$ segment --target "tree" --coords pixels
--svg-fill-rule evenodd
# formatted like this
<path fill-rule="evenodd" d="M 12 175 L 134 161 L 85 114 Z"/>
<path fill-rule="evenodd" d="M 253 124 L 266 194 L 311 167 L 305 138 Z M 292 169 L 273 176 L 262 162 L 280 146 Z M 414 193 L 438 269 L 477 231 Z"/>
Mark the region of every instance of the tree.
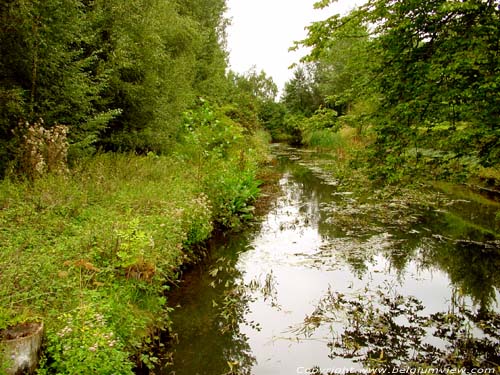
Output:
<path fill-rule="evenodd" d="M 359 19 L 353 17 L 339 30 L 331 30 L 327 35 L 322 35 L 325 25 L 319 22 L 310 26 L 308 38 L 301 42 L 307 46 L 314 49 L 302 61 L 314 64 L 314 79 L 319 95 L 324 100 L 326 105 L 333 107 L 341 115 L 347 114 L 354 103 L 360 100 L 364 100 L 371 81 L 370 67 L 374 62 L 368 55 L 370 48 L 369 34 L 366 26 L 359 23 Z"/>
<path fill-rule="evenodd" d="M 167 2 L 160 0 L 134 0 L 127 2 L 116 0 L 102 0 L 98 4 L 106 16 L 106 33 L 110 42 L 110 49 L 107 60 L 112 71 L 107 98 L 113 107 L 122 108 L 124 113 L 115 120 L 102 136 L 101 145 L 107 149 L 164 152 L 170 149 L 179 131 L 183 112 L 193 104 L 197 96 L 216 95 L 225 84 L 226 55 L 223 49 L 225 24 L 223 13 L 226 5 L 224 0 L 195 2 L 188 0 Z"/>
<path fill-rule="evenodd" d="M 103 31 L 106 36 L 108 49 L 102 57 L 112 73 L 109 78 L 108 89 L 104 96 L 110 107 L 123 109 L 122 114 L 114 120 L 101 136 L 100 145 L 110 150 L 165 151 L 172 142 L 183 112 L 194 98 L 193 81 L 199 37 L 196 23 L 186 16 L 180 16 L 174 3 L 155 0 L 134 0 L 125 2 L 116 0 L 103 0 L 95 3 L 95 7 L 104 15 Z"/>
<path fill-rule="evenodd" d="M 285 120 L 286 109 L 283 103 L 274 101 L 267 101 L 261 105 L 259 113 L 259 119 L 263 126 L 271 133 L 272 139 L 276 141 L 280 141 L 286 139 L 284 136 L 283 128 Z"/>
<path fill-rule="evenodd" d="M 405 162 L 411 154 L 417 166 L 423 149 L 434 149 L 431 154 L 439 158 L 444 155 L 448 160 L 477 160 L 485 166 L 497 164 L 500 160 L 499 143 L 499 99 L 498 89 L 499 77 L 499 2 L 492 0 L 471 0 L 459 1 L 437 0 L 430 1 L 414 0 L 371 0 L 344 17 L 336 15 L 310 26 L 308 38 L 299 43 L 313 48 L 307 59 L 323 65 L 333 48 L 341 48 L 343 42 L 350 48 L 349 37 L 355 24 L 371 31 L 369 38 L 364 37 L 368 53 L 361 57 L 359 66 L 369 74 L 361 74 L 369 79 L 369 92 L 379 103 L 372 119 L 377 136 L 376 148 L 378 159 L 385 163 L 387 172 L 409 163 Z M 341 74 L 333 77 L 340 79 L 332 89 L 348 92 L 359 85 Z M 325 0 L 318 3 L 318 7 L 325 7 L 334 1 Z M 347 87 L 342 87 L 341 83 L 347 83 Z M 336 73 L 343 72 L 337 68 Z"/>
<path fill-rule="evenodd" d="M 225 0 L 178 0 L 180 7 L 180 14 L 188 16 L 197 22 L 199 33 L 201 39 L 198 46 L 195 70 L 195 89 L 200 95 L 215 98 L 219 97 L 221 91 L 224 91 L 226 83 L 227 54 L 226 47 L 226 28 L 230 22 L 224 15 L 227 7 Z"/>
<path fill-rule="evenodd" d="M 88 9 L 82 2 L 76 0 L 16 1 L 11 0 L 3 3 L 0 7 L 0 132 L 2 133 L 3 153 L 0 157 L 0 170 L 3 170 L 15 151 L 15 146 L 12 132 L 20 121 L 32 122 L 42 117 L 49 126 L 61 123 L 70 126 L 70 134 L 74 142 L 83 141 L 79 132 L 84 127 L 88 133 L 98 132 L 110 117 L 109 113 L 103 115 L 95 105 L 104 87 L 105 73 L 96 68 L 97 57 L 94 50 L 87 49 L 87 45 L 96 35 Z"/>
<path fill-rule="evenodd" d="M 271 77 L 268 77 L 264 71 L 257 72 L 256 68 L 254 67 L 244 74 L 240 74 L 230 71 L 227 77 L 229 86 L 227 91 L 225 100 L 231 104 L 226 109 L 227 115 L 231 118 L 239 122 L 245 127 L 250 130 L 254 130 L 261 125 L 259 115 L 268 104 L 274 102 L 278 89 Z"/>
<path fill-rule="evenodd" d="M 438 1 L 429 2 L 401 0 L 386 4 L 380 1 L 370 1 L 364 10 L 370 21 L 378 23 L 377 49 L 381 59 L 381 65 L 378 71 L 380 89 L 384 96 L 381 110 L 389 114 L 378 128 L 381 142 L 395 144 L 398 138 L 399 147 L 418 142 L 451 151 L 459 155 L 476 155 L 485 166 L 499 161 L 498 145 L 499 95 L 496 88 L 499 81 L 499 61 L 498 48 L 500 10 L 498 2 L 474 0 L 460 2 Z M 438 146 L 435 141 L 435 137 L 443 137 L 443 142 Z"/>
<path fill-rule="evenodd" d="M 293 78 L 289 81 L 285 83 L 284 92 L 281 100 L 285 105 L 288 111 L 295 114 L 299 114 L 305 116 L 311 116 L 320 105 L 321 103 L 321 99 L 314 81 L 314 73 L 310 71 L 314 68 L 310 65 L 303 65 L 295 68 Z"/>

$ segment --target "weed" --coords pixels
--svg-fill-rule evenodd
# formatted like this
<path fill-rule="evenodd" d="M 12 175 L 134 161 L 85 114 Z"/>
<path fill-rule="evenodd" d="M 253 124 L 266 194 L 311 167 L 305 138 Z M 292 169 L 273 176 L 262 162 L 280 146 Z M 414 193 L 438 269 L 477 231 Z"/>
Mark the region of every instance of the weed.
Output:
<path fill-rule="evenodd" d="M 40 119 L 32 124 L 20 122 L 18 128 L 15 132 L 21 139 L 18 159 L 20 171 L 30 178 L 39 177 L 48 172 L 55 173 L 65 173 L 68 171 L 67 166 L 68 144 L 67 137 L 68 127 L 63 125 L 56 125 L 51 128 L 45 129 L 43 119 Z"/>
<path fill-rule="evenodd" d="M 43 367 L 39 374 L 62 373 L 85 374 L 91 373 L 108 374 L 132 374 L 133 364 L 128 358 L 128 354 L 124 349 L 124 343 L 115 333 L 103 312 L 93 304 L 83 304 L 72 312 L 62 314 L 57 317 L 59 330 L 50 332 L 48 336 L 47 350 Z"/>
<path fill-rule="evenodd" d="M 0 180 L 0 240 L 2 244 L 0 262 L 0 328 L 25 318 L 39 317 L 45 322 L 47 338 L 41 374 L 60 373 L 131 374 L 132 358 L 154 365 L 155 357 L 144 351 L 146 343 L 161 329 L 168 329 L 170 321 L 166 304 L 168 283 L 177 278 L 181 264 L 196 260 L 192 247 L 209 238 L 216 223 L 226 223 L 231 226 L 251 217 L 251 206 L 258 193 L 258 183 L 255 178 L 258 163 L 268 155 L 262 133 L 249 134 L 244 141 L 237 125 L 227 129 L 219 124 L 227 119 L 219 119 L 205 106 L 200 116 L 208 116 L 212 119 L 193 126 L 193 133 L 198 127 L 204 132 L 195 139 L 187 137 L 172 156 L 112 154 L 99 154 L 87 159 L 77 161 L 67 173 L 50 173 L 65 157 L 62 151 L 56 159 L 37 151 L 29 164 L 34 178 L 29 181 Z M 35 150 L 44 149 L 47 132 L 42 131 Z M 197 160 L 190 158 L 193 149 L 201 155 Z"/>

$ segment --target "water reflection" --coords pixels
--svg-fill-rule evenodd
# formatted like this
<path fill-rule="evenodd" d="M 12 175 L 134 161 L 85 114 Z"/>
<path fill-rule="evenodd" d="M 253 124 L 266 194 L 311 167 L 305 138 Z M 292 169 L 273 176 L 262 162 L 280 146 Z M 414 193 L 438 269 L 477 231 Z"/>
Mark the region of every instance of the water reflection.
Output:
<path fill-rule="evenodd" d="M 211 259 L 205 264 L 199 266 L 187 273 L 180 288 L 171 294 L 170 301 L 171 306 L 178 306 L 171 315 L 174 324 L 175 342 L 172 349 L 174 363 L 165 365 L 164 373 L 180 375 L 213 374 L 231 373 L 232 368 L 240 374 L 250 374 L 255 360 L 250 348 L 247 337 L 239 329 L 239 325 L 243 320 L 248 302 L 248 295 L 240 283 L 241 273 L 235 266 L 239 252 L 247 248 L 248 244 L 244 236 L 232 237 L 219 240 L 225 244 L 221 246 L 215 246 L 211 255 Z M 258 328 L 250 323 L 253 328 Z"/>
<path fill-rule="evenodd" d="M 441 195 L 436 198 L 447 211 L 443 212 L 387 197 L 360 197 L 340 189 L 339 184 L 317 166 L 325 160 L 293 150 L 286 150 L 282 159 L 283 176 L 280 183 L 283 192 L 260 225 L 240 235 L 231 237 L 214 250 L 211 261 L 190 274 L 176 297 L 182 306 L 173 316 L 174 328 L 179 336 L 179 344 L 174 347 L 174 365 L 166 373 L 185 374 L 296 374 L 298 369 L 327 368 L 362 368 L 382 362 L 389 365 L 443 356 L 456 345 L 476 342 L 476 352 L 489 350 L 487 360 L 495 361 L 494 343 L 498 343 L 498 336 L 489 336 L 490 342 L 481 344 L 461 334 L 462 341 L 450 341 L 449 332 L 460 332 L 461 325 L 445 316 L 450 312 L 457 312 L 476 329 L 472 334 L 487 335 L 477 326 L 496 327 L 500 281 L 500 252 L 493 231 L 465 225 L 458 234 L 456 225 L 445 225 L 455 219 L 445 213 L 466 210 L 469 219 L 485 213 L 494 214 L 477 203 L 473 205 Z M 413 355 L 406 354 L 412 347 Z"/>
<path fill-rule="evenodd" d="M 476 305 L 485 310 L 492 308 L 498 310 L 497 298 L 500 285 L 500 253 L 499 249 L 484 248 L 482 245 L 466 244 L 451 244 L 447 243 L 429 248 L 426 254 L 426 262 L 434 264 L 447 274 L 450 279 L 451 285 L 463 295 L 470 296 Z"/>

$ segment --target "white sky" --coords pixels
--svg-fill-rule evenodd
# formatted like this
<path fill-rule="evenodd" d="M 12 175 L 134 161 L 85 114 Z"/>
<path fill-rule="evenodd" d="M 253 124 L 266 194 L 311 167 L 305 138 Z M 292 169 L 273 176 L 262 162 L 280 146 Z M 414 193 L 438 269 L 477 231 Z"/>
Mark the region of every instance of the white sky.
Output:
<path fill-rule="evenodd" d="M 305 52 L 288 52 L 294 41 L 303 39 L 306 35 L 305 27 L 314 21 L 325 19 L 329 16 L 338 13 L 343 14 L 364 2 L 363 0 L 340 0 L 324 10 L 314 10 L 313 5 L 317 0 L 227 0 L 228 10 L 227 16 L 231 19 L 231 25 L 227 28 L 228 38 L 228 49 L 230 53 L 230 67 L 234 72 L 245 73 L 255 64 L 257 71 L 263 70 L 271 77 L 281 90 L 286 82 L 291 78 L 292 72 L 288 67 L 299 60 Z"/>

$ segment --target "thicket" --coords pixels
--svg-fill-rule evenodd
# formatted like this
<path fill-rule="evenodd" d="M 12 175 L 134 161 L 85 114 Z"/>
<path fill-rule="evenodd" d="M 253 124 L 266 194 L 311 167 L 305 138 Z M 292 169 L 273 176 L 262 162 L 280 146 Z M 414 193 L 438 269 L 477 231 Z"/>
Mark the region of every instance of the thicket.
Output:
<path fill-rule="evenodd" d="M 500 2 L 491 0 L 435 1 L 396 0 L 392 1 L 371 0 L 344 16 L 334 15 L 326 20 L 312 23 L 308 28 L 308 36 L 293 47 L 305 46 L 310 48 L 310 52 L 295 69 L 294 76 L 286 85 L 281 102 L 280 130 L 293 135 L 293 139 L 309 145 L 337 149 L 340 128 L 355 129 L 365 146 L 365 152 L 356 154 L 358 166 L 362 164 L 373 177 L 388 182 L 410 182 L 416 178 L 432 178 L 462 181 L 476 177 L 482 178 L 483 183 L 499 187 L 500 142 L 499 105 L 500 59 L 498 42 L 500 34 Z M 317 1 L 316 8 L 327 7 L 332 1 Z"/>
<path fill-rule="evenodd" d="M 175 142 L 183 112 L 200 96 L 214 97 L 228 88 L 224 39 L 226 21 L 223 16 L 225 0 L 189 1 L 134 0 L 125 2 L 116 0 L 96 0 L 92 1 L 72 0 L 22 1 L 6 0 L 0 6 L 0 173 L 4 174 L 8 167 L 17 167 L 19 162 L 15 155 L 20 140 L 13 134 L 19 122 L 32 124 L 42 118 L 47 129 L 59 124 L 67 126 L 70 144 L 69 155 L 71 159 L 90 154 L 97 149 L 161 153 L 170 150 Z"/>
<path fill-rule="evenodd" d="M 182 266 L 203 256 L 203 251 L 198 246 L 211 236 L 214 228 L 236 229 L 253 215 L 253 204 L 259 191 L 258 166 L 267 159 L 267 135 L 259 130 L 251 134 L 205 102 L 185 114 L 184 128 L 172 154 L 163 156 L 152 153 L 142 156 L 120 153 L 101 153 L 91 158 L 81 159 L 69 170 L 62 173 L 49 173 L 22 181 L 7 178 L 0 182 L 0 241 L 3 245 L 0 263 L 0 330 L 19 321 L 43 320 L 47 328 L 47 337 L 40 374 L 69 373 L 127 374 L 137 366 L 154 366 L 157 360 L 147 345 L 158 340 L 160 332 L 169 328 L 169 318 L 167 304 L 169 286 L 178 278 Z"/>
<path fill-rule="evenodd" d="M 234 229 L 253 216 L 253 204 L 259 192 L 258 167 L 267 158 L 267 134 L 261 130 L 260 109 L 275 99 L 276 85 L 262 72 L 251 71 L 242 75 L 227 71 L 225 44 L 225 0 L 125 0 L 8 0 L 0 3 L 0 322 L 0 340 L 4 328 L 24 321 L 43 320 L 47 331 L 40 374 L 128 374 L 137 366 L 153 367 L 158 359 L 147 349 L 169 325 L 167 302 L 169 286 L 179 277 L 180 267 L 203 256 L 202 244 L 217 229 Z M 8 365 L 1 363 L 0 372 Z"/>

